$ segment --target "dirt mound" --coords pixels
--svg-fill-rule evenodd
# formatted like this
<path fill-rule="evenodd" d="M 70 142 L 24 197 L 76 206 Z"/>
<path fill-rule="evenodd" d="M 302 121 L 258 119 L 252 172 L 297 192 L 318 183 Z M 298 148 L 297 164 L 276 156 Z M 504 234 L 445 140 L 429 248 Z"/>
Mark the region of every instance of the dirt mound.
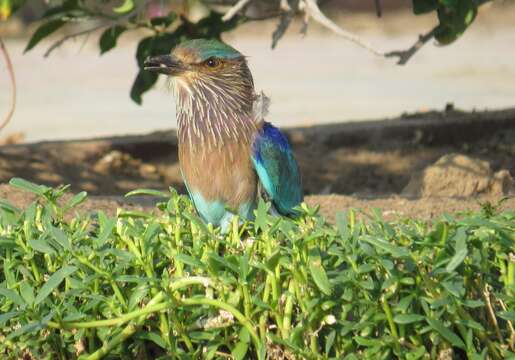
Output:
<path fill-rule="evenodd" d="M 497 172 L 493 172 L 489 163 L 479 159 L 456 153 L 443 155 L 436 163 L 427 167 L 423 170 L 414 174 L 402 193 L 404 196 L 415 197 L 466 197 L 482 195 L 495 195 L 499 196 L 511 194 L 514 190 L 514 181 L 508 170 L 501 170 Z"/>

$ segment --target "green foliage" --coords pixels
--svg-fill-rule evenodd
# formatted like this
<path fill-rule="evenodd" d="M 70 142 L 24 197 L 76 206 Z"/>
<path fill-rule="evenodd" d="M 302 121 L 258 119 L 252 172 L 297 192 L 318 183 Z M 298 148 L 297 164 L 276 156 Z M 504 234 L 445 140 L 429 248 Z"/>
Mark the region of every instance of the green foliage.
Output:
<path fill-rule="evenodd" d="M 101 54 L 103 54 L 108 51 L 115 47 L 118 39 L 123 32 L 128 29 L 124 26 L 118 25 L 114 25 L 114 26 L 107 28 L 102 34 L 99 40 L 99 46 Z"/>
<path fill-rule="evenodd" d="M 175 45 L 186 39 L 199 38 L 214 38 L 219 39 L 224 32 L 231 30 L 248 20 L 241 16 L 236 16 L 225 23 L 222 19 L 222 14 L 210 10 L 204 18 L 197 22 L 192 22 L 183 14 L 172 12 L 164 16 L 149 16 L 146 12 L 145 2 L 132 0 L 115 1 L 111 0 L 93 1 L 65 0 L 56 3 L 50 0 L 50 6 L 43 16 L 42 21 L 27 44 L 26 51 L 30 50 L 44 39 L 65 25 L 94 20 L 101 24 L 92 27 L 92 31 L 104 27 L 99 43 L 100 53 L 102 54 L 115 48 L 119 37 L 128 31 L 145 29 L 150 35 L 138 42 L 136 54 L 139 69 L 130 91 L 130 98 L 138 104 L 142 104 L 142 95 L 154 85 L 158 78 L 157 74 L 143 71 L 142 64 L 146 56 L 168 53 Z M 489 0 L 413 0 L 413 14 L 436 13 L 439 23 L 435 29 L 434 36 L 440 44 L 449 44 L 456 40 L 470 25 L 477 15 L 478 7 Z M 299 7 L 299 0 L 289 2 L 291 10 L 281 12 L 278 6 L 276 15 L 279 19 L 279 24 L 272 36 L 272 48 L 276 45 L 293 20 Z M 22 0 L 0 0 L 0 19 L 6 18 L 27 1 Z M 216 2 L 211 0 L 202 0 L 207 5 Z M 227 2 L 227 4 L 234 4 L 236 0 Z"/>
<path fill-rule="evenodd" d="M 180 17 L 173 11 L 164 16 L 146 17 L 139 3 L 132 0 L 125 0 L 121 3 L 106 1 L 99 4 L 85 2 L 77 0 L 66 0 L 50 8 L 44 13 L 43 20 L 30 39 L 25 51 L 31 50 L 41 41 L 65 25 L 71 24 L 90 19 L 95 19 L 102 24 L 92 28 L 105 27 L 100 37 L 99 42 L 100 53 L 103 54 L 115 48 L 119 37 L 124 33 L 131 30 L 144 29 L 151 34 L 143 38 L 138 44 L 136 50 L 136 58 L 139 69 L 130 91 L 130 98 L 138 104 L 142 104 L 142 94 L 151 88 L 156 82 L 158 77 L 156 73 L 151 73 L 143 70 L 143 61 L 149 56 L 169 53 L 174 46 L 187 39 L 198 38 L 213 38 L 220 39 L 222 33 L 231 30 L 244 20 L 237 16 L 226 22 L 221 20 L 222 15 L 212 11 L 206 17 L 195 23 L 190 22 L 186 17 Z M 106 4 L 117 4 L 106 10 Z"/>
<path fill-rule="evenodd" d="M 510 357 L 510 322 L 515 321 L 515 212 L 469 213 L 456 218 L 447 215 L 438 221 L 426 222 L 408 219 L 392 222 L 381 220 L 379 213 L 365 221 L 368 215 L 351 211 L 338 215 L 336 225 L 329 224 L 312 209 L 302 207 L 303 216 L 295 220 L 267 215 L 268 204 L 260 202 L 255 223 L 240 224 L 237 218 L 224 236 L 198 219 L 189 200 L 172 190 L 169 194 L 143 188 L 128 195 L 153 195 L 163 199 L 152 212 L 129 212 L 120 209 L 113 218 L 100 211 L 91 215 L 73 215 L 74 207 L 85 199 L 85 193 L 63 199 L 66 187 L 54 189 L 15 179 L 10 183 L 36 195 L 37 199 L 23 211 L 5 202 L 0 202 L 0 337 L 0 353 L 5 360 L 30 356 L 41 359 L 153 358 L 255 358 L 350 359 L 367 358 L 436 359 L 451 351 L 455 358 L 498 359 Z"/>
<path fill-rule="evenodd" d="M 435 30 L 434 36 L 439 43 L 443 45 L 449 44 L 453 42 L 462 35 L 475 19 L 478 11 L 478 7 L 488 1 L 484 0 L 413 0 L 413 12 L 417 15 L 435 11 L 437 12 L 439 23 Z"/>
<path fill-rule="evenodd" d="M 25 4 L 25 0 L 0 0 L 0 21 L 3 21 L 7 19 L 21 7 Z"/>
<path fill-rule="evenodd" d="M 62 20 L 58 19 L 55 19 L 41 24 L 36 30 L 30 39 L 24 51 L 28 51 L 30 50 L 46 37 L 50 35 L 62 27 L 66 23 Z"/>

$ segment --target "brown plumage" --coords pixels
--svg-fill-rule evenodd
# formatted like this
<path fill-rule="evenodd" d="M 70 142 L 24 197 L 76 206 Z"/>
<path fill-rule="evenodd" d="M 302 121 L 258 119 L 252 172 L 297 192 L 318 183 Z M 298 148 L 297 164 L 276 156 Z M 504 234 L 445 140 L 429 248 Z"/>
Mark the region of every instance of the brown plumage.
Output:
<path fill-rule="evenodd" d="M 171 54 L 154 57 L 147 60 L 146 69 L 170 75 L 170 86 L 175 97 L 177 106 L 179 157 L 183 178 L 197 210 L 205 221 L 218 225 L 226 226 L 233 213 L 247 219 L 252 218 L 258 195 L 258 184 L 263 182 L 270 192 L 281 195 L 278 204 L 289 213 L 302 197 L 297 166 L 286 139 L 276 128 L 264 121 L 262 111 L 255 111 L 263 98 L 256 96 L 252 77 L 244 56 L 230 46 L 214 40 L 199 39 L 185 42 L 174 49 Z"/>

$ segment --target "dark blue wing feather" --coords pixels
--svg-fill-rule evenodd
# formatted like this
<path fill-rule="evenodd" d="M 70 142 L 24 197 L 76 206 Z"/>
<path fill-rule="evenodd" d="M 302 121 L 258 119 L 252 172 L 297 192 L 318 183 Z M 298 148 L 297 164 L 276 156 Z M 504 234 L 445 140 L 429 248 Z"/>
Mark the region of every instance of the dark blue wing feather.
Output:
<path fill-rule="evenodd" d="M 279 130 L 269 123 L 265 122 L 262 128 L 256 136 L 253 143 L 252 160 L 260 181 L 264 189 L 278 212 L 283 215 L 295 215 L 293 208 L 302 202 L 303 196 L 300 176 L 297 163 L 294 157 L 287 139 Z"/>

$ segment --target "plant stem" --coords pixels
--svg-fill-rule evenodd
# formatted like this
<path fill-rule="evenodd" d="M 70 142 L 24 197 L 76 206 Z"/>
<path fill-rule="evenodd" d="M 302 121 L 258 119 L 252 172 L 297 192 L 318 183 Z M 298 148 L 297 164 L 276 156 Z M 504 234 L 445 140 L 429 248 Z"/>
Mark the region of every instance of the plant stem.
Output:
<path fill-rule="evenodd" d="M 185 305 L 207 305 L 216 307 L 226 311 L 230 313 L 248 330 L 256 348 L 256 350 L 260 355 L 263 345 L 256 332 L 254 324 L 246 317 L 242 313 L 232 306 L 225 303 L 221 301 L 212 299 L 204 298 L 191 298 L 187 299 L 182 299 L 181 302 Z"/>
<path fill-rule="evenodd" d="M 102 347 L 94 353 L 87 357 L 85 360 L 98 360 L 110 352 L 114 348 L 133 335 L 141 324 L 146 318 L 142 316 L 137 320 L 136 324 L 128 324 L 121 332 L 108 342 L 104 343 Z M 206 286 L 210 285 L 210 279 L 202 277 L 190 277 L 188 278 L 181 278 L 172 283 L 169 287 L 171 291 L 192 285 L 199 284 Z M 166 292 L 161 291 L 151 299 L 145 308 L 153 307 L 163 300 Z"/>
<path fill-rule="evenodd" d="M 288 291 L 287 298 L 285 304 L 284 310 L 283 325 L 283 339 L 288 339 L 291 325 L 292 312 L 293 308 L 293 295 L 295 290 L 294 287 L 294 280 L 291 280 L 288 287 Z"/>
<path fill-rule="evenodd" d="M 386 299 L 384 295 L 383 295 L 381 300 L 382 300 L 383 309 L 385 313 L 392 335 L 395 339 L 396 340 L 394 346 L 398 356 L 400 355 L 400 347 L 398 335 L 397 328 L 393 320 L 392 312 L 387 299 Z"/>
<path fill-rule="evenodd" d="M 131 324 L 124 328 L 121 332 L 114 337 L 108 342 L 103 345 L 102 347 L 92 354 L 88 356 L 85 360 L 98 360 L 106 355 L 113 349 L 135 333 L 137 330 L 137 325 Z"/>
<path fill-rule="evenodd" d="M 58 323 L 50 321 L 48 322 L 48 326 L 52 328 L 59 329 L 75 329 L 86 328 L 109 327 L 114 326 L 121 325 L 131 320 L 147 314 L 157 312 L 163 310 L 170 304 L 166 302 L 162 302 L 152 306 L 146 306 L 145 308 L 128 313 L 119 317 L 110 319 L 81 322 L 66 322 Z"/>
<path fill-rule="evenodd" d="M 268 315 L 268 311 L 264 311 L 262 315 L 260 317 L 259 324 L 260 334 L 263 342 L 266 338 L 266 322 Z M 263 293 L 263 297 L 262 299 L 264 303 L 267 303 L 269 298 L 271 285 L 270 282 L 270 276 L 267 276 L 265 282 L 265 287 Z"/>
<path fill-rule="evenodd" d="M 168 303 L 164 302 L 160 302 L 165 298 L 165 292 L 161 291 L 153 297 L 143 309 L 133 311 L 119 317 L 110 319 L 81 322 L 48 322 L 48 326 L 52 328 L 61 329 L 86 328 L 106 327 L 119 325 L 141 316 L 162 310 L 167 307 Z M 210 284 L 210 279 L 201 277 L 190 277 L 177 280 L 170 285 L 170 290 L 172 291 L 192 285 L 203 285 L 205 286 Z"/>

